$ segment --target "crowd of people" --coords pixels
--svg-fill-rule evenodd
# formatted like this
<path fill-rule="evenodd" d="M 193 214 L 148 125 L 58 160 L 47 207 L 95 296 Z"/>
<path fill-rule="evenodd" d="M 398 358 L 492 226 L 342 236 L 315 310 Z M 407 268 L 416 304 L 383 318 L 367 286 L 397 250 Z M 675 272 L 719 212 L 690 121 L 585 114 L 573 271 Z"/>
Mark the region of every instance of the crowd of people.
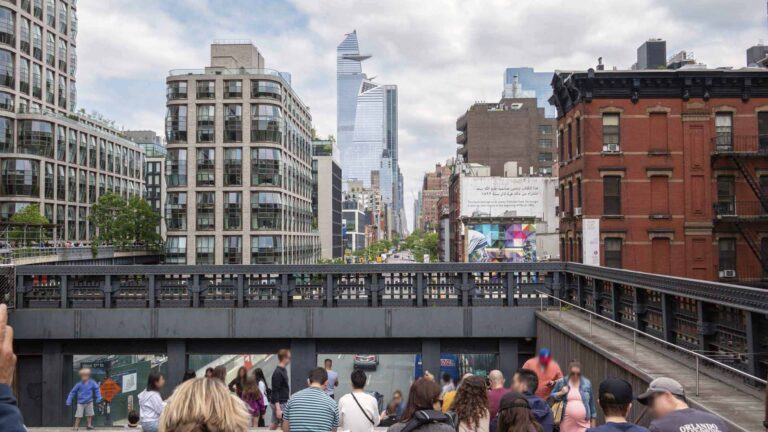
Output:
<path fill-rule="evenodd" d="M 186 372 L 183 381 L 166 401 L 161 395 L 166 382 L 162 374 L 154 372 L 149 375 L 146 387 L 139 395 L 139 412 L 129 412 L 127 427 L 149 432 L 245 432 L 254 427 L 266 424 L 264 417 L 269 405 L 273 409 L 268 428 L 285 432 L 314 432 L 333 431 L 368 432 L 385 425 L 392 432 L 552 432 L 675 432 L 686 431 L 728 432 L 728 426 L 718 416 L 689 407 L 684 387 L 674 379 L 664 377 L 653 380 L 644 393 L 634 396 L 631 384 L 620 378 L 609 378 L 599 384 L 595 401 L 591 381 L 582 374 L 581 364 L 571 360 L 565 376 L 546 348 L 514 373 L 509 388 L 501 371 L 493 370 L 487 378 L 466 374 L 455 384 L 451 376 L 442 375 L 440 384 L 428 370 L 411 384 L 406 401 L 400 391 L 395 391 L 385 410 L 380 413 L 377 399 L 364 390 L 369 379 L 363 370 L 354 370 L 349 378 L 353 391 L 335 400 L 339 377 L 332 369 L 331 361 L 308 372 L 306 388 L 291 394 L 287 368 L 291 360 L 290 351 L 284 349 L 277 353 L 278 364 L 271 377 L 271 389 L 262 370 L 241 368 L 233 380 L 225 384 L 227 369 L 221 366 L 207 370 L 204 377 L 196 377 L 193 371 Z M 13 329 L 7 325 L 6 305 L 0 305 L 0 431 L 25 432 L 23 420 L 10 388 L 17 359 L 13 352 Z M 88 369 L 80 370 L 80 381 L 74 386 L 67 399 L 67 405 L 77 404 L 75 429 L 79 428 L 82 417 L 86 417 L 86 427 L 92 430 L 93 404 L 102 399 Z M 648 429 L 630 423 L 627 418 L 635 401 L 647 406 L 654 419 Z M 605 420 L 598 427 L 596 406 L 600 406 Z"/>

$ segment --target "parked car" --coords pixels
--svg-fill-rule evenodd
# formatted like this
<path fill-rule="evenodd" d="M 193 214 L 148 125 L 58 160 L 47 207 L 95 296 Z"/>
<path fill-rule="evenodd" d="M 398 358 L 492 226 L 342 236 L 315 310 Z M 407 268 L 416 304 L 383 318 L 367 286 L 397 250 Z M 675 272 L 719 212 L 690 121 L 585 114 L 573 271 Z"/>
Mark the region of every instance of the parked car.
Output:
<path fill-rule="evenodd" d="M 357 369 L 366 369 L 375 370 L 379 364 L 379 360 L 377 355 L 371 354 L 355 354 L 353 358 L 353 367 Z"/>

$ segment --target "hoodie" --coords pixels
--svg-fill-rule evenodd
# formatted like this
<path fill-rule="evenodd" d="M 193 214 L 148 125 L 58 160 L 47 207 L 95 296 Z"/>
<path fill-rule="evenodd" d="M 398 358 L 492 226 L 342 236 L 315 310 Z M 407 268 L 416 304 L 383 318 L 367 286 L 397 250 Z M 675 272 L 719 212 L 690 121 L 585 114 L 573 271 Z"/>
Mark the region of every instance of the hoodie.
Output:
<path fill-rule="evenodd" d="M 0 431 L 7 432 L 26 432 L 26 429 L 23 424 L 23 419 L 20 411 L 16 404 L 16 400 L 13 395 L 11 388 L 8 385 L 0 384 Z"/>
<path fill-rule="evenodd" d="M 165 406 L 165 403 L 158 391 L 151 390 L 143 390 L 138 396 L 141 422 L 154 422 L 158 421 Z"/>
<path fill-rule="evenodd" d="M 552 432 L 554 428 L 554 423 L 553 414 L 548 404 L 542 399 L 536 395 L 530 392 L 523 393 L 527 400 L 532 413 L 545 432 Z"/>

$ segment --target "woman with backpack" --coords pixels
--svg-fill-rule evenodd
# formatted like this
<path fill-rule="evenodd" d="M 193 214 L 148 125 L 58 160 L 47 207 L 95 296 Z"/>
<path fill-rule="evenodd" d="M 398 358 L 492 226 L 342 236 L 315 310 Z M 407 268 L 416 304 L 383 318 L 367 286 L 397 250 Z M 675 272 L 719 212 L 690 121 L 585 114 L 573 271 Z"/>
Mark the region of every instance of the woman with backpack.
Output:
<path fill-rule="evenodd" d="M 463 380 L 457 392 L 453 407 L 458 423 L 458 432 L 489 432 L 490 416 L 486 386 L 484 378 L 473 376 L 463 379 Z"/>
<path fill-rule="evenodd" d="M 255 379 L 258 385 L 258 388 L 261 394 L 265 404 L 265 406 L 270 406 L 271 390 L 268 386 L 266 381 L 265 376 L 261 368 L 256 368 L 253 372 L 254 379 Z M 258 421 L 258 427 L 265 427 L 265 415 L 262 415 Z"/>
<path fill-rule="evenodd" d="M 401 420 L 388 428 L 388 432 L 409 432 L 413 431 L 428 432 L 456 432 L 456 429 L 450 417 L 440 411 L 440 400 L 441 388 L 435 381 L 425 378 L 419 378 L 412 385 L 410 389 L 407 406 Z"/>

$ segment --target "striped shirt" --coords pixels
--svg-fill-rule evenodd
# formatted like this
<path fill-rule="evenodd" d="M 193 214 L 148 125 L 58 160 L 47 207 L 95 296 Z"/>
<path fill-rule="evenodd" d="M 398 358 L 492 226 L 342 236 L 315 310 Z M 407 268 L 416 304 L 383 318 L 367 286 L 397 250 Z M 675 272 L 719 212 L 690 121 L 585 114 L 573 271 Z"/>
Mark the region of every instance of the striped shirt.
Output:
<path fill-rule="evenodd" d="M 324 393 L 322 389 L 315 387 L 309 387 L 292 395 L 285 408 L 283 414 L 283 419 L 289 422 L 290 432 L 328 432 L 339 426 L 339 416 L 337 404 L 334 400 Z"/>

